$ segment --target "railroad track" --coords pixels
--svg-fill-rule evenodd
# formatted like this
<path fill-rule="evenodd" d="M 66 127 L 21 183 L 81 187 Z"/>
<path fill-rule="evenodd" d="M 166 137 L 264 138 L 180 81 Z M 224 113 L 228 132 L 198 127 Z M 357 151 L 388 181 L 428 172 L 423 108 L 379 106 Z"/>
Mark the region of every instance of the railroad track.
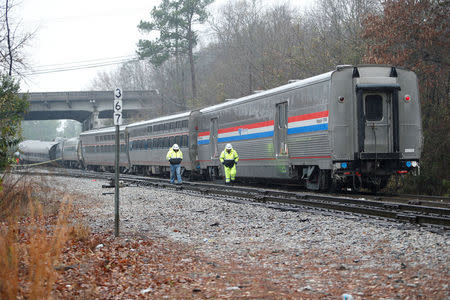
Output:
<path fill-rule="evenodd" d="M 335 195 L 316 193 L 291 191 L 244 186 L 240 185 L 226 186 L 222 183 L 212 182 L 194 182 L 184 181 L 182 186 L 170 184 L 167 179 L 120 174 L 120 180 L 128 185 L 133 184 L 141 186 L 151 186 L 159 188 L 165 188 L 215 197 L 220 197 L 225 200 L 240 203 L 252 203 L 282 210 L 299 211 L 306 208 L 370 216 L 394 221 L 434 227 L 448 232 L 450 228 L 450 198 L 444 197 L 409 195 L 376 195 L 372 196 L 362 195 Z M 18 171 L 17 173 L 35 175 L 80 177 L 110 180 L 110 184 L 103 187 L 114 187 L 113 173 L 86 172 L 81 170 L 63 169 L 56 168 L 45 172 Z"/>

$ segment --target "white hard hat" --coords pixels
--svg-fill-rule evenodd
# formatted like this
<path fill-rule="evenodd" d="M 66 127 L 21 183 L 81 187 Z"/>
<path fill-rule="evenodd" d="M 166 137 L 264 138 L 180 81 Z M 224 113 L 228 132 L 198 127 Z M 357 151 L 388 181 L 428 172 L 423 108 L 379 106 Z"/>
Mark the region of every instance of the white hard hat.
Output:
<path fill-rule="evenodd" d="M 229 143 L 227 144 L 226 145 L 225 149 L 232 149 L 232 145 Z"/>
<path fill-rule="evenodd" d="M 178 144 L 174 144 L 172 148 L 174 150 L 179 150 L 179 148 Z"/>

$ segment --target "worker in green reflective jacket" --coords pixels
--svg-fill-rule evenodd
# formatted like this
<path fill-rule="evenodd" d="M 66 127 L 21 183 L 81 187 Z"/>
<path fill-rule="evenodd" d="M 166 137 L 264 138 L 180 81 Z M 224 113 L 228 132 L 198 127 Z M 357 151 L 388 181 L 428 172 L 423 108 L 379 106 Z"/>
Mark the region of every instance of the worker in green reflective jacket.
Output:
<path fill-rule="evenodd" d="M 239 157 L 237 153 L 232 147 L 232 145 L 228 143 L 225 148 L 222 152 L 220 156 L 220 162 L 224 165 L 225 179 L 225 183 L 228 184 L 232 183 L 235 181 L 236 173 L 236 167 L 238 160 L 239 162 Z"/>

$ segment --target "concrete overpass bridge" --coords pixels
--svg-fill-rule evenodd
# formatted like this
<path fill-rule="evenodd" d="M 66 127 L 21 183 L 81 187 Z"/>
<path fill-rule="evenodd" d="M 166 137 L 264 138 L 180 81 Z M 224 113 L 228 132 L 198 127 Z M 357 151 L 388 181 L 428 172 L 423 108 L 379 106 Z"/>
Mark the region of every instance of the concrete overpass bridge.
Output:
<path fill-rule="evenodd" d="M 53 92 L 31 93 L 21 93 L 28 95 L 29 107 L 29 112 L 24 116 L 24 120 L 46 120 L 69 119 L 77 120 L 82 123 L 82 131 L 97 128 L 101 125 L 98 119 L 112 119 L 113 113 L 113 91 L 81 91 L 79 92 Z M 150 90 L 146 91 L 123 91 L 123 118 L 153 118 L 166 112 L 164 104 L 164 97 L 156 90 Z"/>

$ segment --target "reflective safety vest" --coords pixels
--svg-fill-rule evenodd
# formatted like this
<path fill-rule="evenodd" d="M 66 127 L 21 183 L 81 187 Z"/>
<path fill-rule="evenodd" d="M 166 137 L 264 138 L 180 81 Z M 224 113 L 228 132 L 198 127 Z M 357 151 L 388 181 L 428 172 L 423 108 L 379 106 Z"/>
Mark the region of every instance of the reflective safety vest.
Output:
<path fill-rule="evenodd" d="M 231 149 L 230 153 L 225 150 L 223 150 L 220 156 L 220 162 L 226 166 L 232 168 L 236 162 L 237 163 L 239 161 L 239 157 L 237 153 L 234 149 Z"/>
<path fill-rule="evenodd" d="M 166 156 L 166 158 L 170 163 L 171 164 L 180 164 L 183 158 L 182 150 L 174 151 L 171 147 Z"/>

